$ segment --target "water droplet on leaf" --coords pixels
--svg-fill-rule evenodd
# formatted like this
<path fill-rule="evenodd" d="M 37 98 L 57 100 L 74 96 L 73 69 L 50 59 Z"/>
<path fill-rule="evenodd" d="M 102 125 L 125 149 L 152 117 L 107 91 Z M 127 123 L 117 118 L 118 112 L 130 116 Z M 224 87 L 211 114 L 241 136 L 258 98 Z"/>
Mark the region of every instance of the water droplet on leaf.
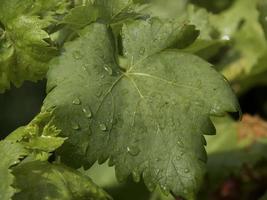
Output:
<path fill-rule="evenodd" d="M 98 126 L 100 126 L 101 131 L 107 131 L 107 128 L 105 124 L 102 123 Z"/>
<path fill-rule="evenodd" d="M 111 67 L 107 65 L 105 65 L 104 68 L 108 73 L 110 75 L 114 74 L 113 73 L 113 71 Z"/>
<path fill-rule="evenodd" d="M 185 168 L 184 171 L 185 173 L 189 173 L 189 169 L 187 168 Z"/>
<path fill-rule="evenodd" d="M 90 109 L 91 108 L 83 108 L 83 113 L 85 114 L 86 118 L 90 119 L 92 117 L 92 113 Z"/>
<path fill-rule="evenodd" d="M 79 130 L 80 128 L 79 124 L 74 122 L 72 122 L 71 126 L 73 130 Z"/>
<path fill-rule="evenodd" d="M 136 156 L 140 153 L 140 149 L 138 147 L 134 146 L 129 146 L 127 147 L 127 151 L 130 155 L 135 156 Z"/>
<path fill-rule="evenodd" d="M 228 35 L 223 35 L 222 37 L 222 41 L 223 40 L 229 41 L 230 40 L 230 36 Z"/>
<path fill-rule="evenodd" d="M 80 99 L 78 98 L 76 98 L 71 102 L 75 105 L 80 105 L 81 103 Z"/>

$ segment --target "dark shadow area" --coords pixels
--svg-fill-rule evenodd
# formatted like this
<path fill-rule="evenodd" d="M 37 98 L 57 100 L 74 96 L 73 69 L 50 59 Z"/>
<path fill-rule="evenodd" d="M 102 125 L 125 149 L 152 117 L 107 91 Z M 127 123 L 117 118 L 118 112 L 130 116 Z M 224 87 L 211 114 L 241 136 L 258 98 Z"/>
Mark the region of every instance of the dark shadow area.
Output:
<path fill-rule="evenodd" d="M 267 119 L 267 86 L 261 86 L 253 88 L 240 97 L 239 100 L 242 110 L 243 113 L 248 113 L 254 115 L 260 115 L 262 118 Z"/>
<path fill-rule="evenodd" d="M 264 144 L 255 144 L 250 150 L 244 149 L 213 154 L 209 155 L 208 167 L 208 171 L 211 176 L 207 176 L 201 190 L 199 194 L 199 199 L 202 200 L 257 200 L 265 194 L 267 186 L 266 158 L 260 158 L 261 152 L 266 150 L 267 146 Z M 208 193 L 206 188 L 210 188 L 209 189 Z"/>
<path fill-rule="evenodd" d="M 138 183 L 133 182 L 129 177 L 127 183 L 121 185 L 116 187 L 108 188 L 106 190 L 108 193 L 112 195 L 113 199 L 118 200 L 145 200 L 149 199 L 150 193 L 143 182 L 143 180 Z"/>
<path fill-rule="evenodd" d="M 40 110 L 43 101 L 45 97 L 45 89 L 46 81 L 40 81 L 36 83 L 29 82 L 25 82 L 22 87 L 18 88 L 13 87 L 9 90 L 4 93 L 5 94 L 0 94 L 0 139 L 2 139 L 11 132 L 17 128 L 24 125 L 28 124 Z"/>

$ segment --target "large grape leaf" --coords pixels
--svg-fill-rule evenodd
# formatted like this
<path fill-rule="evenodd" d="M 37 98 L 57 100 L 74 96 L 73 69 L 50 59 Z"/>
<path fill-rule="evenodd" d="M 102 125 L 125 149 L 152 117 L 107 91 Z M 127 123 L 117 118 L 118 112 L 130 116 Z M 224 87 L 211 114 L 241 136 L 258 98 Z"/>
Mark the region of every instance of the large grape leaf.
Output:
<path fill-rule="evenodd" d="M 19 159 L 26 155 L 27 153 L 23 146 L 19 144 L 15 144 L 8 141 L 0 141 L 0 156 L 1 160 L 0 167 L 0 178 L 1 182 L 0 187 L 0 199 L 3 200 L 11 200 L 11 198 L 16 191 L 11 185 L 12 185 L 14 181 L 14 177 L 11 173 L 10 167 L 19 163 Z"/>
<path fill-rule="evenodd" d="M 45 162 L 35 161 L 19 165 L 13 169 L 13 173 L 16 178 L 16 180 L 13 186 L 21 190 L 13 196 L 13 200 L 59 200 L 83 200 L 87 199 L 100 200 L 106 200 L 111 199 L 107 193 L 93 183 L 89 177 L 85 176 L 78 172 L 70 168 L 68 168 L 62 165 L 52 164 Z"/>
<path fill-rule="evenodd" d="M 2 0 L 0 6 L 0 78 L 0 92 L 2 92 L 9 88 L 11 83 L 17 86 L 20 86 L 24 80 L 28 80 L 35 81 L 43 78 L 47 71 L 48 67 L 47 63 L 52 57 L 56 55 L 56 49 L 51 47 L 45 40 L 49 40 L 49 35 L 43 29 L 49 25 L 48 20 L 42 19 L 36 14 L 40 11 L 35 5 L 33 0 L 20 1 L 16 0 Z M 33 12 L 34 9 L 37 13 Z"/>
<path fill-rule="evenodd" d="M 104 25 L 95 23 L 86 28 L 80 38 L 73 42 L 67 44 L 65 53 L 53 62 L 48 74 L 48 94 L 44 105 L 46 109 L 55 108 L 55 125 L 69 138 L 58 153 L 63 161 L 75 167 L 82 165 L 89 167 L 97 160 L 101 163 L 110 157 L 110 165 L 115 164 L 117 178 L 121 180 L 126 178 L 131 173 L 137 182 L 142 176 L 149 189 L 153 190 L 158 183 L 163 190 L 192 199 L 197 191 L 203 176 L 206 158 L 203 134 L 213 134 L 215 130 L 209 118 L 209 114 L 220 115 L 227 111 L 234 112 L 238 110 L 238 103 L 226 80 L 207 63 L 198 57 L 175 50 L 166 50 L 175 43 L 181 27 L 169 21 L 165 23 L 157 19 L 139 20 L 124 24 L 122 31 L 122 42 L 124 58 L 119 60 L 114 50 L 114 43 L 108 28 Z"/>

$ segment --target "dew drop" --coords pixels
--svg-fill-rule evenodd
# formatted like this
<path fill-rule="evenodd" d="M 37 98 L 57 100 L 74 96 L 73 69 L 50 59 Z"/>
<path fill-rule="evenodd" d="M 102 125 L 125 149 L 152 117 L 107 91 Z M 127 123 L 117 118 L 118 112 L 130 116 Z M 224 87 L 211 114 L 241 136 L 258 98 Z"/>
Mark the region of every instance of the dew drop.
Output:
<path fill-rule="evenodd" d="M 77 97 L 78 98 L 76 98 L 71 102 L 75 105 L 80 105 L 81 104 L 81 100 Z"/>
<path fill-rule="evenodd" d="M 127 151 L 130 155 L 135 156 L 136 156 L 140 153 L 140 149 L 137 147 L 133 146 L 129 146 L 127 147 Z"/>
<path fill-rule="evenodd" d="M 73 58 L 77 60 L 81 59 L 82 57 L 82 55 L 80 51 L 74 51 L 73 54 Z"/>
<path fill-rule="evenodd" d="M 113 71 L 111 67 L 107 65 L 105 65 L 104 68 L 108 73 L 110 75 L 114 74 L 113 73 Z"/>
<path fill-rule="evenodd" d="M 79 124 L 74 122 L 72 122 L 71 126 L 73 130 L 79 130 L 80 128 Z"/>
<path fill-rule="evenodd" d="M 222 37 L 222 41 L 223 40 L 229 41 L 230 40 L 230 36 L 228 35 L 223 35 Z"/>
<path fill-rule="evenodd" d="M 83 110 L 82 110 L 86 117 L 86 118 L 90 119 L 92 117 L 92 113 L 90 109 L 88 108 L 83 108 Z"/>
<path fill-rule="evenodd" d="M 85 71 L 87 71 L 86 66 L 87 65 L 82 65 L 82 69 Z"/>
<path fill-rule="evenodd" d="M 185 168 L 184 171 L 185 173 L 189 173 L 189 169 L 187 168 Z"/>
<path fill-rule="evenodd" d="M 107 128 L 105 124 L 102 123 L 98 126 L 100 126 L 101 131 L 107 131 Z"/>

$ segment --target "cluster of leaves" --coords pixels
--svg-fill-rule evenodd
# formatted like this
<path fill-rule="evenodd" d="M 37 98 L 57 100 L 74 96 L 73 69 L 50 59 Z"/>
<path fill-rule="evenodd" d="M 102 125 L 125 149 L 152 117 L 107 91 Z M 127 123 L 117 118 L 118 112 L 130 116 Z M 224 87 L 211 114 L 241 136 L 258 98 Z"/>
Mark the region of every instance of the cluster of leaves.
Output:
<path fill-rule="evenodd" d="M 90 180 L 90 169 L 96 161 L 100 164 L 107 162 L 110 169 L 114 165 L 116 177 L 119 181 L 124 181 L 131 175 L 135 182 L 143 181 L 148 189 L 152 192 L 151 199 L 170 199 L 174 198 L 195 199 L 202 185 L 206 169 L 210 180 L 218 180 L 237 171 L 247 162 L 254 165 L 262 158 L 260 153 L 264 148 L 262 137 L 247 157 L 243 150 L 252 144 L 253 137 L 239 143 L 236 126 L 240 124 L 242 131 L 248 122 L 237 122 L 226 116 L 228 112 L 241 112 L 236 97 L 222 73 L 232 82 L 239 93 L 258 83 L 267 70 L 266 53 L 266 25 L 267 1 L 237 0 L 221 5 L 183 0 L 102 0 L 65 1 L 47 0 L 2 0 L 0 7 L 0 93 L 10 88 L 10 83 L 19 86 L 26 80 L 34 81 L 47 78 L 47 94 L 40 114 L 29 124 L 16 130 L 0 142 L 0 154 L 4 161 L 0 165 L 0 180 L 7 180 L 0 186 L 0 199 L 6 200 L 15 199 L 68 199 L 72 200 L 87 199 L 105 200 L 112 198 Z M 214 122 L 219 132 L 226 132 L 217 136 L 205 137 L 203 136 L 215 134 Z M 207 143 L 206 138 L 209 144 L 207 148 L 210 160 L 206 166 L 207 155 L 204 147 Z M 224 168 L 223 173 L 217 170 Z M 217 64 L 217 69 L 211 63 Z"/>

